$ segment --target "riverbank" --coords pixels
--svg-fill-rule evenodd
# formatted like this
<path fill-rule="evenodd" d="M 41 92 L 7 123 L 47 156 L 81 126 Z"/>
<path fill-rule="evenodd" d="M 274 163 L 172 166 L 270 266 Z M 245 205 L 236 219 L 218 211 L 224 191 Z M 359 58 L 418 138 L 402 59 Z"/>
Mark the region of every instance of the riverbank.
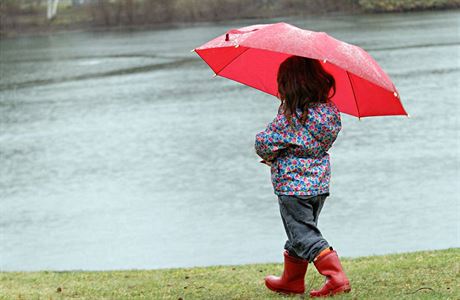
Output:
<path fill-rule="evenodd" d="M 249 265 L 221 266 L 176 269 L 112 271 L 102 272 L 71 271 L 65 272 L 0 272 L 0 299 L 120 299 L 271 299 L 287 298 L 266 290 L 263 281 L 264 276 L 268 274 L 281 274 L 283 264 L 253 264 Z M 458 285 L 460 278 L 460 248 L 449 249 L 353 258 L 342 258 L 342 264 L 352 284 L 352 293 L 338 296 L 333 299 L 460 299 L 460 291 Z M 323 280 L 311 263 L 306 276 L 307 291 L 320 286 Z"/>
<path fill-rule="evenodd" d="M 65 31 L 94 31 L 107 30 L 151 29 L 169 27 L 178 27 L 203 22 L 215 22 L 245 19 L 261 19 L 291 16 L 302 16 L 306 17 L 330 14 L 350 14 L 402 12 L 455 9 L 460 8 L 460 0 L 433 0 L 429 1 L 409 0 L 392 0 L 384 1 L 362 0 L 345 0 L 341 1 L 329 0 L 317 1 L 313 0 L 305 1 L 275 1 L 265 0 L 246 2 L 235 0 L 221 0 L 217 2 L 209 0 L 203 0 L 199 2 L 182 0 L 160 1 L 108 1 L 88 2 L 87 4 L 74 6 L 68 1 L 62 0 L 57 10 L 57 15 L 49 21 L 46 17 L 46 7 L 45 2 L 37 2 L 26 6 L 14 1 L 3 2 L 0 6 L 0 37 L 8 37 L 47 34 Z"/>

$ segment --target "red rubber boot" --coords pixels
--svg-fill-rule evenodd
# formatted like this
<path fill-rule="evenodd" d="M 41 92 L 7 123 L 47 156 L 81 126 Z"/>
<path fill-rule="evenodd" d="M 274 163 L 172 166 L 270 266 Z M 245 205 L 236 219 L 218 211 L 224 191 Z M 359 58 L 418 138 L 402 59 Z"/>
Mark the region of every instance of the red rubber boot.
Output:
<path fill-rule="evenodd" d="M 287 249 L 284 252 L 284 270 L 281 276 L 279 277 L 271 275 L 265 277 L 265 284 L 270 290 L 287 294 L 303 294 L 305 291 L 304 279 L 307 269 L 308 265 L 308 261 L 303 259 L 297 258 L 289 255 Z"/>
<path fill-rule="evenodd" d="M 338 256 L 336 251 L 333 250 L 315 259 L 314 264 L 320 274 L 326 276 L 325 284 L 323 286 L 320 290 L 312 290 L 310 293 L 310 297 L 325 297 L 330 296 L 341 293 L 346 293 L 351 291 L 351 287 L 349 281 L 344 272 Z"/>

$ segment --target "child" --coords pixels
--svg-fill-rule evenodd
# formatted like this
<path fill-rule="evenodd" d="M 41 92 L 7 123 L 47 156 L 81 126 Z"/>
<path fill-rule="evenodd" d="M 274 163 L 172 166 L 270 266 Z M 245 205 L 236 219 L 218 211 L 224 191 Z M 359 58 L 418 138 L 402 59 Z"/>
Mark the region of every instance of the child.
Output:
<path fill-rule="evenodd" d="M 317 60 L 296 56 L 290 56 L 279 67 L 277 76 L 278 88 L 278 98 L 282 101 L 277 116 L 264 130 L 256 135 L 255 148 L 263 163 L 271 166 L 271 178 L 275 193 L 278 197 L 282 221 L 288 238 L 284 247 L 284 271 L 280 277 L 270 276 L 265 277 L 265 284 L 270 290 L 286 293 L 305 293 L 304 279 L 309 262 L 313 262 L 319 273 L 327 277 L 322 289 L 310 291 L 310 296 L 315 297 L 327 296 L 352 290 L 350 284 L 343 270 L 337 254 L 323 237 L 317 226 L 318 216 L 329 193 L 330 165 L 328 150 L 335 140 L 341 128 L 340 112 L 330 99 L 335 93 L 335 81 L 333 76 L 326 72 Z"/>

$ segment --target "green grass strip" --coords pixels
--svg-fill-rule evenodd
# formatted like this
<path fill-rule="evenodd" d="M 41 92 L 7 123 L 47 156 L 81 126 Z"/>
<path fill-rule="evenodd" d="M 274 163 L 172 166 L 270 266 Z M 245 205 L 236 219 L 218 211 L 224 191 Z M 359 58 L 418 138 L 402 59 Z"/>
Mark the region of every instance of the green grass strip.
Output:
<path fill-rule="evenodd" d="M 284 296 L 267 290 L 263 281 L 265 275 L 272 274 L 278 275 L 282 273 L 283 264 L 259 264 L 149 270 L 108 271 L 80 271 L 58 272 L 47 271 L 37 272 L 0 272 L 0 299 L 176 299 L 280 299 L 284 298 L 299 299 L 307 299 L 309 289 L 320 287 L 324 280 L 311 263 L 308 268 L 306 280 L 306 294 L 299 296 Z M 351 293 L 337 296 L 333 299 L 460 299 L 460 248 L 450 248 L 450 249 L 353 258 L 342 258 L 343 267 L 350 280 L 352 287 Z"/>

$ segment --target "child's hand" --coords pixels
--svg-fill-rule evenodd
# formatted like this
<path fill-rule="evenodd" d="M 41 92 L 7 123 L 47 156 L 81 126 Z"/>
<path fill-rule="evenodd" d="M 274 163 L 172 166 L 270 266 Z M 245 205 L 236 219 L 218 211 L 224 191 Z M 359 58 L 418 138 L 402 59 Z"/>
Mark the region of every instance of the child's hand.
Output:
<path fill-rule="evenodd" d="M 271 166 L 272 164 L 272 162 L 270 161 L 261 160 L 260 163 L 267 164 L 265 165 Z"/>

